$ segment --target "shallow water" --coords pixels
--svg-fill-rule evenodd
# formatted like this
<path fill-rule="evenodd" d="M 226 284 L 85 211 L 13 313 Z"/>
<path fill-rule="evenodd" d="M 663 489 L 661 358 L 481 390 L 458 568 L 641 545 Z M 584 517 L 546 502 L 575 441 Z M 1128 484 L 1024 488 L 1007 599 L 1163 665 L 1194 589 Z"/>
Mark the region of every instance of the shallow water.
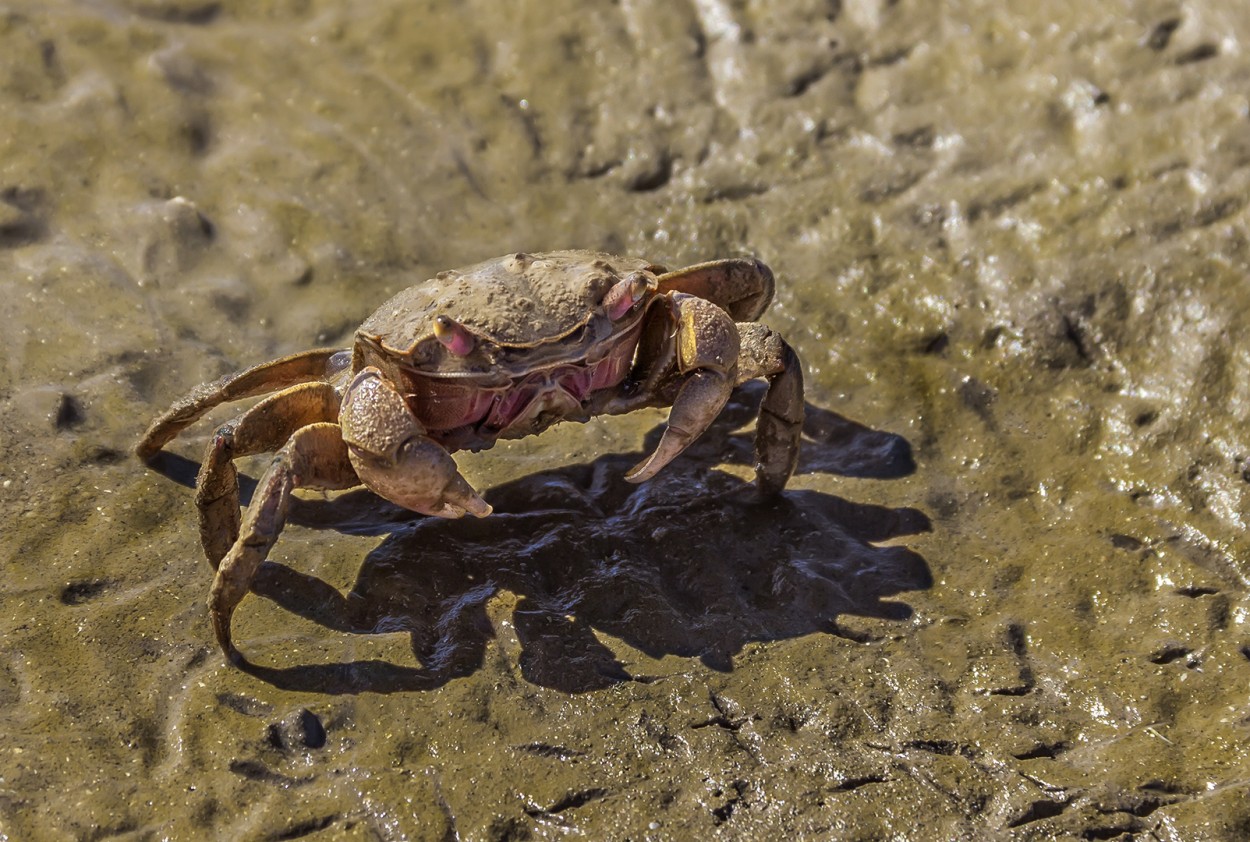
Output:
<path fill-rule="evenodd" d="M 0 732 L 0 838 L 202 838 L 1071 838 L 1243 839 L 1250 831 L 1250 645 L 1248 233 L 1250 17 L 1237 1 L 1014 4 L 981 2 L 597 3 L 59 2 L 0 8 L 0 515 Z M 411 281 L 507 252 L 571 247 L 635 254 L 674 266 L 740 253 L 764 258 L 780 280 L 767 320 L 804 359 L 809 414 L 801 468 L 780 502 L 761 506 L 749 494 L 750 414 L 759 389 L 746 389 L 693 451 L 641 488 L 619 479 L 654 439 L 660 411 L 570 426 L 458 460 L 500 514 L 474 523 L 427 522 L 361 493 L 304 496 L 234 626 L 255 669 L 227 666 L 212 641 L 190 488 L 212 421 L 191 428 L 151 470 L 128 455 L 146 422 L 194 384 L 283 353 L 341 343 L 379 303 Z"/>

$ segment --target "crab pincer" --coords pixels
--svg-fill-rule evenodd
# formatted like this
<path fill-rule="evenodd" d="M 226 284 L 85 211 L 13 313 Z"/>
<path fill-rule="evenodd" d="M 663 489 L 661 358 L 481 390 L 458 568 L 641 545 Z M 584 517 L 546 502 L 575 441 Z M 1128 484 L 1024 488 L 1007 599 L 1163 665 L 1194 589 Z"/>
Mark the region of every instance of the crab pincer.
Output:
<path fill-rule="evenodd" d="M 376 368 L 368 367 L 359 372 L 347 387 L 340 416 L 340 426 L 350 462 L 361 482 L 383 497 L 401 506 L 423 514 L 447 518 L 458 518 L 467 513 L 484 518 L 493 510 L 461 475 L 447 450 L 431 439 L 395 388 Z"/>

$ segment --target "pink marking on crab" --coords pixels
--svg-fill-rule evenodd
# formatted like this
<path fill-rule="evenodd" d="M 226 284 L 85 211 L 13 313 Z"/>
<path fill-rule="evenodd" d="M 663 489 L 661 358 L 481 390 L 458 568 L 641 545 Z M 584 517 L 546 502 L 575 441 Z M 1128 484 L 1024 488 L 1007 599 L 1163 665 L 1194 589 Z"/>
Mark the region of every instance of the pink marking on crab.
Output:
<path fill-rule="evenodd" d="M 434 334 L 438 341 L 454 354 L 458 356 L 466 356 L 473 350 L 475 343 L 471 334 L 459 323 L 445 315 L 438 315 L 434 321 Z"/>
<path fill-rule="evenodd" d="M 588 391 L 597 391 L 614 387 L 623 381 L 631 368 L 637 341 L 638 331 L 632 331 L 615 345 L 605 357 L 592 365 L 591 383 Z"/>
<path fill-rule="evenodd" d="M 489 390 L 472 385 L 428 378 L 415 378 L 407 385 L 411 392 L 411 406 L 419 408 L 422 426 L 431 431 L 446 431 L 476 423 L 486 416 L 498 394 L 498 390 Z"/>
<path fill-rule="evenodd" d="M 635 272 L 613 285 L 606 294 L 603 300 L 606 315 L 613 321 L 619 320 L 640 300 L 652 289 L 654 285 L 652 280 L 644 274 Z"/>

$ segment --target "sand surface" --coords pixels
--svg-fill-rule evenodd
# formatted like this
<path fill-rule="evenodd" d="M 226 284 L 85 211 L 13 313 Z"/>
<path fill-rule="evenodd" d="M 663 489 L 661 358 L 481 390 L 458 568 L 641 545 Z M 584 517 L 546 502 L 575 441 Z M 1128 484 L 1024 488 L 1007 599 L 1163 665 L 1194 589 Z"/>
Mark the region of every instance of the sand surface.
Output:
<path fill-rule="evenodd" d="M 1250 836 L 1250 284 L 1250 12 L 1241 0 L 1059 2 L 872 0 L 433 2 L 18 0 L 0 5 L 0 746 L 0 839 L 847 839 L 1244 839 Z M 620 477 L 656 439 L 660 410 L 575 425 L 459 460 L 498 514 L 473 523 L 424 520 L 361 492 L 304 495 L 234 625 L 254 670 L 230 667 L 215 647 L 205 605 L 212 571 L 200 555 L 191 481 L 218 412 L 174 442 L 153 470 L 130 455 L 147 422 L 195 384 L 303 348 L 350 345 L 353 329 L 385 299 L 415 281 L 507 252 L 598 248 L 676 266 L 737 254 L 765 259 L 780 284 L 766 320 L 803 358 L 810 409 L 800 470 L 779 502 L 759 505 L 749 489 L 753 388 L 742 390 L 710 433 L 654 481 L 636 488 Z"/>

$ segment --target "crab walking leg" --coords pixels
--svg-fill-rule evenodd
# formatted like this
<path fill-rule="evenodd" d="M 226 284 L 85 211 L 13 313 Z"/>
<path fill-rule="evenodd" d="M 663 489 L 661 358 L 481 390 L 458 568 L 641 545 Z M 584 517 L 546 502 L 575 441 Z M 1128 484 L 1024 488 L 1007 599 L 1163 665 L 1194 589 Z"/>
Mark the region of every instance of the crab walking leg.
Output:
<path fill-rule="evenodd" d="M 804 415 L 804 397 L 801 365 L 795 353 L 777 333 L 758 323 L 739 323 L 737 327 L 741 337 L 741 350 L 738 363 L 738 383 L 764 376 L 768 382 L 768 388 L 760 407 L 755 444 L 756 474 L 761 496 L 776 496 L 783 488 L 796 467 Z"/>
<path fill-rule="evenodd" d="M 213 408 L 220 404 L 280 390 L 293 385 L 323 379 L 335 373 L 337 367 L 331 360 L 342 349 L 319 349 L 294 354 L 228 375 L 216 381 L 202 384 L 177 401 L 163 414 L 153 421 L 136 447 L 136 454 L 144 460 L 150 459 L 182 430 Z M 349 362 L 345 353 L 343 363 Z"/>
<path fill-rule="evenodd" d="M 664 274 L 657 279 L 657 287 L 660 292 L 682 292 L 709 300 L 728 312 L 735 321 L 754 321 L 766 310 L 773 297 L 775 286 L 774 276 L 768 266 L 761 261 L 750 258 L 730 258 L 702 263 Z"/>
<path fill-rule="evenodd" d="M 650 479 L 677 456 L 696 438 L 703 433 L 722 410 L 736 382 L 740 343 L 737 326 L 726 312 L 712 302 L 691 295 L 677 293 L 672 296 L 677 318 L 676 354 L 678 369 L 684 380 L 673 402 L 666 428 L 655 451 L 625 475 L 626 480 L 636 483 Z"/>
<path fill-rule="evenodd" d="M 480 518 L 490 514 L 492 509 L 460 474 L 454 461 L 444 448 L 425 435 L 425 430 L 410 411 L 402 395 L 373 367 L 366 367 L 358 373 L 347 388 L 340 417 L 343 438 L 348 446 L 349 458 L 361 481 L 376 493 L 398 505 L 423 514 L 457 519 L 468 512 Z"/>
<path fill-rule="evenodd" d="M 230 628 L 232 613 L 249 590 L 257 571 L 284 527 L 292 490 L 297 487 L 328 489 L 351 488 L 360 482 L 352 469 L 338 424 L 322 422 L 303 427 L 295 432 L 277 454 L 259 482 L 255 496 L 244 518 L 240 535 L 218 567 L 210 593 L 209 610 L 216 637 L 223 652 L 233 661 L 238 662 L 243 658 L 232 643 Z"/>
<path fill-rule="evenodd" d="M 233 460 L 240 457 L 278 450 L 298 429 L 317 422 L 333 422 L 337 420 L 340 397 L 332 384 L 322 381 L 297 385 L 269 396 L 235 419 L 219 427 L 208 443 L 197 479 L 195 501 L 199 514 L 201 543 L 209 563 L 215 568 L 238 537 L 240 523 L 238 475 Z"/>

